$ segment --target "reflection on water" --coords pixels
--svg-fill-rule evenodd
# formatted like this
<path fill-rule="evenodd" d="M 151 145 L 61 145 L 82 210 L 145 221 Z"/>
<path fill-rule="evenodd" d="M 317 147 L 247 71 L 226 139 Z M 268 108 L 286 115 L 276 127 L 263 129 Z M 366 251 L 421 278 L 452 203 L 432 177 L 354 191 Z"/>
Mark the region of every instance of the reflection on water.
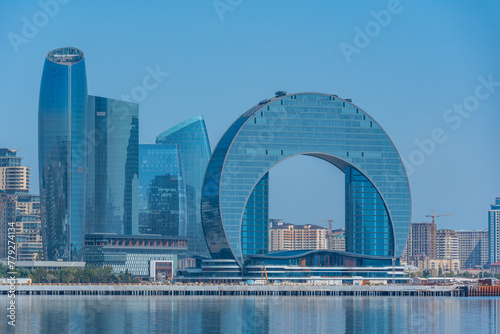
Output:
<path fill-rule="evenodd" d="M 105 333 L 450 333 L 500 333 L 500 298 L 364 297 L 304 297 L 196 296 L 16 296 L 16 333 L 90 333 L 94 334 Z M 0 305 L 4 313 L 0 333 L 10 333 L 12 328 L 7 323 L 8 298 L 4 296 L 0 301 Z"/>

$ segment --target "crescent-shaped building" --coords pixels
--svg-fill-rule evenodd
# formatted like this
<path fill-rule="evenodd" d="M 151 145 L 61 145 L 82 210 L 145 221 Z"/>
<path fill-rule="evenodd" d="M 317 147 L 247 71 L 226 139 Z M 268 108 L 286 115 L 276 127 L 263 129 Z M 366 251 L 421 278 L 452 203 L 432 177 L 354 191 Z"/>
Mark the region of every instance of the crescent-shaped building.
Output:
<path fill-rule="evenodd" d="M 278 91 L 275 97 L 262 101 L 243 114 L 233 123 L 220 140 L 209 162 L 203 183 L 201 209 L 203 227 L 208 247 L 213 259 L 235 260 L 241 268 L 245 269 L 245 261 L 261 254 L 266 259 L 268 238 L 267 233 L 267 209 L 268 173 L 270 169 L 286 159 L 300 155 L 312 156 L 331 163 L 345 173 L 346 251 L 356 257 L 387 259 L 401 256 L 406 242 L 411 214 L 410 188 L 404 166 L 396 148 L 387 134 L 374 119 L 349 99 L 343 99 L 331 94 L 313 93 L 288 94 Z"/>

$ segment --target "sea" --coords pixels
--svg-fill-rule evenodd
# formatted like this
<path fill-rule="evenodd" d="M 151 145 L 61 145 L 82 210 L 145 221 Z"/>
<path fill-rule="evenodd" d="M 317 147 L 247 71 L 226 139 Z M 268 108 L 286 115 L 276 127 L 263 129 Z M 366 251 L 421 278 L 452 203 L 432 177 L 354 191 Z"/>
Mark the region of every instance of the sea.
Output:
<path fill-rule="evenodd" d="M 500 333 L 500 297 L 393 297 L 371 296 L 156 296 L 131 296 L 19 295 L 15 297 L 15 327 L 9 324 L 9 298 L 4 294 L 0 300 L 2 317 L 0 333 L 72 333 L 76 334 L 125 333 L 335 333 Z"/>

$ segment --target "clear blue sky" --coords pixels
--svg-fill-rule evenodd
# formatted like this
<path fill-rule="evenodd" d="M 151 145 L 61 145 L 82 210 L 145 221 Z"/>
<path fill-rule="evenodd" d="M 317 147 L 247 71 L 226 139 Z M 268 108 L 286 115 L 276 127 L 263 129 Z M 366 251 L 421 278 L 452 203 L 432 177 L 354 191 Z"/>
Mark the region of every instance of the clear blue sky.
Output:
<path fill-rule="evenodd" d="M 169 73 L 156 88 L 150 90 L 140 102 L 140 143 L 153 143 L 157 134 L 194 115 L 201 114 L 205 117 L 213 149 L 229 125 L 240 115 L 259 101 L 274 95 L 276 89 L 291 92 L 312 91 L 331 93 L 348 98 L 375 118 L 392 138 L 402 157 L 411 163 L 414 170 L 410 177 L 414 222 L 428 221 L 425 216 L 431 212 L 455 214 L 438 220 L 438 228 L 471 229 L 487 229 L 487 211 L 496 196 L 500 196 L 500 85 L 475 89 L 482 83 L 478 78 L 500 82 L 499 1 L 362 1 L 266 1 L 262 0 L 150 1 L 97 1 L 59 0 L 62 4 L 44 9 L 37 1 L 3 0 L 0 5 L 0 111 L 0 147 L 19 149 L 25 164 L 33 167 L 34 192 L 38 191 L 37 148 L 37 117 L 39 88 L 44 59 L 47 52 L 58 47 L 73 46 L 85 51 L 89 94 L 119 99 L 125 94 L 138 93 L 149 68 Z M 343 176 L 335 168 L 313 158 L 293 158 L 271 172 L 271 216 L 295 223 L 312 223 L 332 216 L 340 226 L 343 222 Z M 425 155 L 415 142 L 430 138 L 436 129 L 440 143 L 425 148 L 429 154 Z M 452 106 L 465 103 L 470 112 L 464 109 L 461 117 Z M 341 46 L 350 50 L 355 52 L 346 57 Z M 368 35 L 369 41 L 357 35 L 359 30 Z M 379 24 L 374 17 L 383 10 L 391 16 L 379 14 Z"/>

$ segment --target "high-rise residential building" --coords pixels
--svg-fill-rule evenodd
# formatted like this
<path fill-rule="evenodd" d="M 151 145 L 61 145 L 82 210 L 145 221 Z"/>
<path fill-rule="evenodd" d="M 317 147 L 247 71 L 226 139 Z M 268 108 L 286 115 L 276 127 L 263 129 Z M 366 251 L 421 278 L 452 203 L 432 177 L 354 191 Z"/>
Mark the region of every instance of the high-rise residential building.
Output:
<path fill-rule="evenodd" d="M 40 203 L 40 198 L 38 195 L 34 195 L 21 193 L 16 193 L 14 197 L 16 209 L 16 239 L 17 261 L 32 261 L 36 259 L 39 252 L 43 252 L 43 242 Z"/>
<path fill-rule="evenodd" d="M 31 185 L 31 167 L 21 166 L 21 162 L 22 158 L 17 156 L 17 150 L 12 150 L 4 148 L 0 148 L 0 189 L 9 194 L 20 193 L 25 193 L 29 192 Z"/>
<path fill-rule="evenodd" d="M 453 230 L 446 229 L 436 230 L 435 238 L 436 242 L 435 249 L 435 259 L 440 260 L 459 260 L 458 241 L 458 237 L 457 233 Z"/>
<path fill-rule="evenodd" d="M 436 229 L 435 224 L 431 223 L 412 223 L 411 222 L 406 245 L 406 262 L 415 261 L 416 257 L 425 255 L 430 259 L 435 259 Z"/>
<path fill-rule="evenodd" d="M 16 241 L 8 236 L 13 234 L 9 234 L 9 228 L 15 228 L 16 210 L 15 204 L 15 200 L 13 196 L 8 194 L 2 190 L 0 190 L 0 260 L 7 260 L 8 252 L 8 240 Z M 16 258 L 10 258 L 11 261 Z"/>
<path fill-rule="evenodd" d="M 40 195 L 35 195 L 22 193 L 18 193 L 15 195 L 16 203 L 16 210 L 17 214 L 36 215 L 41 216 L 40 199 Z"/>
<path fill-rule="evenodd" d="M 328 248 L 330 249 L 338 251 L 345 251 L 345 228 L 341 228 L 343 229 L 332 230 L 331 241 L 331 246 Z M 328 242 L 330 242 L 330 239 L 328 239 Z"/>
<path fill-rule="evenodd" d="M 40 192 L 44 230 L 45 253 L 47 261 L 60 259 L 75 261 L 83 260 L 83 241 L 85 230 L 86 195 L 87 173 L 87 144 L 88 140 L 87 107 L 88 102 L 86 72 L 84 55 L 82 51 L 72 47 L 54 49 L 48 53 L 45 60 L 40 88 L 38 129 L 39 143 L 39 170 Z"/>
<path fill-rule="evenodd" d="M 187 232 L 188 244 L 188 254 L 210 257 L 207 247 L 207 243 L 204 236 L 201 219 L 200 207 L 202 186 L 206 168 L 211 155 L 210 145 L 204 120 L 202 116 L 195 116 L 179 124 L 160 134 L 157 138 L 156 144 L 177 144 L 179 149 L 183 168 L 186 191 Z"/>
<path fill-rule="evenodd" d="M 495 198 L 495 204 L 492 204 L 488 213 L 488 222 L 489 256 L 489 263 L 491 264 L 496 263 L 500 261 L 500 197 Z"/>
<path fill-rule="evenodd" d="M 138 198 L 139 176 L 138 168 L 139 150 L 139 106 L 135 103 L 94 96 L 88 96 L 88 117 L 87 124 L 88 130 L 87 165 L 87 188 L 86 233 L 113 233 L 125 235 L 139 234 L 138 214 Z"/>
<path fill-rule="evenodd" d="M 299 250 L 328 249 L 328 229 L 324 227 L 309 224 L 305 225 L 297 225 L 286 223 L 285 224 L 279 225 L 269 229 L 269 243 L 270 247 L 268 251 Z"/>
<path fill-rule="evenodd" d="M 3 201 L 7 206 L 7 214 L 9 222 L 15 222 L 10 227 L 14 227 L 15 242 L 16 260 L 33 260 L 36 254 L 42 250 L 42 238 L 40 212 L 40 199 L 38 195 L 31 195 L 29 192 L 31 185 L 31 167 L 22 166 L 21 163 L 22 158 L 17 156 L 17 150 L 4 149 L 0 149 L 0 190 L 4 191 Z"/>
<path fill-rule="evenodd" d="M 187 219 L 186 206 L 186 190 L 183 173 L 180 150 L 178 144 L 141 144 L 139 147 L 139 213 L 140 233 L 145 234 L 156 234 L 173 237 L 182 236 L 186 236 L 187 232 L 187 228 L 186 223 Z"/>
<path fill-rule="evenodd" d="M 461 230 L 456 232 L 458 236 L 458 245 L 460 264 L 462 269 L 482 267 L 488 263 L 488 231 L 486 230 L 481 231 L 469 230 L 467 231 Z"/>
<path fill-rule="evenodd" d="M 16 216 L 16 257 L 17 261 L 35 261 L 40 251 L 43 253 L 43 241 L 41 231 L 41 220 L 39 215 L 35 214 L 21 214 Z"/>

